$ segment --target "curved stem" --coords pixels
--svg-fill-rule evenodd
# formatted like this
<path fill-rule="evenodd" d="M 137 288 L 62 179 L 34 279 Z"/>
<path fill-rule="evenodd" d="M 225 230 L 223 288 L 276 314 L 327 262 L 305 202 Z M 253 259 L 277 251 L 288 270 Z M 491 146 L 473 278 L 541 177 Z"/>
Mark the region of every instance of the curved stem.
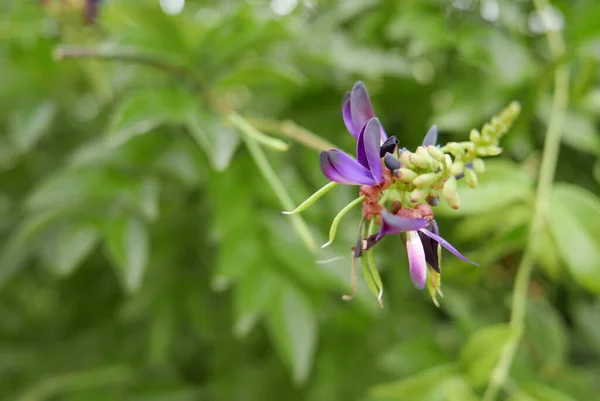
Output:
<path fill-rule="evenodd" d="M 358 205 L 365 199 L 365 195 L 362 195 L 357 198 L 344 207 L 335 217 L 330 227 L 328 242 L 321 246 L 321 248 L 325 248 L 331 244 L 334 240 L 336 235 L 339 224 L 343 217 L 354 207 Z"/>
<path fill-rule="evenodd" d="M 548 125 L 543 155 L 540 168 L 539 182 L 536 194 L 534 215 L 530 227 L 527 246 L 520 264 L 515 281 L 515 286 L 512 297 L 512 310 L 510 320 L 512 334 L 506 343 L 498 362 L 493 371 L 482 401 L 494 401 L 506 381 L 524 330 L 528 290 L 534 263 L 534 256 L 538 246 L 540 233 L 543 228 L 548 211 L 548 200 L 552 189 L 558 156 L 566 109 L 568 104 L 569 86 L 569 65 L 563 64 L 557 67 L 554 78 L 554 90 L 551 115 Z M 565 44 L 559 32 L 548 30 L 547 35 L 548 42 L 552 58 L 556 61 L 561 60 L 565 52 Z M 539 11 L 549 6 L 548 0 L 534 0 L 535 7 Z"/>

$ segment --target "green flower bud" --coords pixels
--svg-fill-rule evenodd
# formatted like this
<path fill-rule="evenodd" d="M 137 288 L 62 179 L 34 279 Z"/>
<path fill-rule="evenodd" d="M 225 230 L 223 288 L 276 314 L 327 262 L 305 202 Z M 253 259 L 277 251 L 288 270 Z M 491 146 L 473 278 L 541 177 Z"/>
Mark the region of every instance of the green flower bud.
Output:
<path fill-rule="evenodd" d="M 408 168 L 413 168 L 415 167 L 410 160 L 411 151 L 404 151 L 400 153 L 399 160 Z"/>
<path fill-rule="evenodd" d="M 422 174 L 415 178 L 412 182 L 417 188 L 428 188 L 432 186 L 435 182 L 439 180 L 440 177 L 437 174 L 433 173 L 429 173 L 425 174 Z"/>
<path fill-rule="evenodd" d="M 456 156 L 460 156 L 464 154 L 465 152 L 463 148 L 456 142 L 449 142 L 446 146 L 450 151 L 450 152 Z"/>
<path fill-rule="evenodd" d="M 481 134 L 482 138 L 484 142 L 489 143 L 491 142 L 493 137 L 495 137 L 495 133 L 490 123 L 485 123 L 483 126 Z"/>
<path fill-rule="evenodd" d="M 472 163 L 473 165 L 473 170 L 478 174 L 483 174 L 485 171 L 485 164 L 483 160 L 479 158 L 475 158 Z"/>
<path fill-rule="evenodd" d="M 472 188 L 476 188 L 478 183 L 478 180 L 476 172 L 471 169 L 467 168 L 464 172 L 466 181 L 468 185 Z"/>
<path fill-rule="evenodd" d="M 410 199 L 411 203 L 417 203 L 421 202 L 426 199 L 429 194 L 429 188 L 425 189 L 417 188 L 411 192 Z"/>
<path fill-rule="evenodd" d="M 460 208 L 460 198 L 458 193 L 455 193 L 453 197 L 449 198 L 445 198 L 449 205 L 455 210 Z"/>
<path fill-rule="evenodd" d="M 396 175 L 396 176 L 400 182 L 407 183 L 407 184 L 412 182 L 418 175 L 417 173 L 409 169 L 405 168 L 401 168 L 395 171 Z"/>
<path fill-rule="evenodd" d="M 453 163 L 452 159 L 450 155 L 446 154 L 445 157 L 445 169 L 450 170 L 450 167 L 451 169 Z"/>
<path fill-rule="evenodd" d="M 496 156 L 502 153 L 502 148 L 498 147 L 500 146 L 493 145 L 489 145 L 491 146 L 486 147 L 486 151 L 489 156 Z"/>
<path fill-rule="evenodd" d="M 480 141 L 481 140 L 481 136 L 478 130 L 476 129 L 472 129 L 469 135 L 469 138 L 471 142 L 476 143 Z"/>
<path fill-rule="evenodd" d="M 464 162 L 463 162 L 459 160 L 455 160 L 453 163 L 452 167 L 450 169 L 450 174 L 453 176 L 457 176 L 463 173 L 464 169 Z"/>
<path fill-rule="evenodd" d="M 420 154 L 414 153 L 409 156 L 409 159 L 411 163 L 420 168 L 429 169 L 432 167 L 432 160 L 428 153 L 426 151 L 424 156 L 424 154 Z"/>
<path fill-rule="evenodd" d="M 444 162 L 445 155 L 438 147 L 433 145 L 429 145 L 427 148 L 427 151 L 431 157 L 440 162 Z"/>
<path fill-rule="evenodd" d="M 444 184 L 443 191 L 442 193 L 445 199 L 453 198 L 457 193 L 457 181 L 455 177 L 452 176 L 448 178 Z"/>

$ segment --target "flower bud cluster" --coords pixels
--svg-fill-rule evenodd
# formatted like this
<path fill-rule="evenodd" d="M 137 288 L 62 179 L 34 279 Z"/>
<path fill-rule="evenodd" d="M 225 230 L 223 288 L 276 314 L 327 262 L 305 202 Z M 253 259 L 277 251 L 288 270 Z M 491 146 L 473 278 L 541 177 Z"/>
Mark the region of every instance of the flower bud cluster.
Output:
<path fill-rule="evenodd" d="M 415 204 L 425 201 L 431 205 L 436 205 L 441 194 L 448 204 L 455 209 L 460 208 L 460 199 L 457 189 L 457 181 L 463 178 L 472 189 L 478 186 L 478 175 L 485 172 L 485 164 L 482 158 L 499 155 L 502 151 L 499 141 L 508 131 L 520 113 L 520 106 L 517 102 L 513 102 L 489 122 L 485 123 L 481 130 L 473 129 L 469 136 L 469 141 L 459 142 L 450 142 L 442 147 L 431 145 L 418 147 L 414 153 L 403 149 L 398 158 L 386 157 L 385 163 L 388 168 L 393 171 L 396 181 L 394 187 L 398 192 L 407 194 L 402 200 Z"/>

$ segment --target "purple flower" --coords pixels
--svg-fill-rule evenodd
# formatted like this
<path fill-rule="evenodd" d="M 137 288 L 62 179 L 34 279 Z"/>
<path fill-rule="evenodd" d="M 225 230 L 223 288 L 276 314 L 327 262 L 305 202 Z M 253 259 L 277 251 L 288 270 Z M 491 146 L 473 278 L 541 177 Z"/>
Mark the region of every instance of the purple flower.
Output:
<path fill-rule="evenodd" d="M 358 81 L 354 86 L 351 92 L 347 92 L 344 97 L 342 103 L 342 109 L 343 119 L 346 126 L 351 135 L 358 139 L 362 130 L 365 125 L 371 118 L 375 117 L 369 95 L 362 81 Z M 383 142 L 387 139 L 387 135 L 380 124 L 381 141 Z"/>
<path fill-rule="evenodd" d="M 383 180 L 382 174 L 383 172 L 380 154 L 381 136 L 381 124 L 377 118 L 372 117 L 361 128 L 357 138 L 357 160 L 339 149 L 332 149 L 328 151 L 322 151 L 320 154 L 320 164 L 324 175 L 332 181 L 348 185 L 379 185 Z"/>
<path fill-rule="evenodd" d="M 406 233 L 406 245 L 409 261 L 409 269 L 412 280 L 416 288 L 421 289 L 425 287 L 427 276 L 427 264 L 429 264 L 439 273 L 438 247 L 441 245 L 463 261 L 477 265 L 477 263 L 471 261 L 464 256 L 447 241 L 440 236 L 435 222 L 424 218 L 408 217 L 395 215 L 385 210 L 381 211 L 382 225 L 380 231 L 371 238 L 367 239 L 366 248 L 370 248 L 382 238 L 387 235 Z"/>

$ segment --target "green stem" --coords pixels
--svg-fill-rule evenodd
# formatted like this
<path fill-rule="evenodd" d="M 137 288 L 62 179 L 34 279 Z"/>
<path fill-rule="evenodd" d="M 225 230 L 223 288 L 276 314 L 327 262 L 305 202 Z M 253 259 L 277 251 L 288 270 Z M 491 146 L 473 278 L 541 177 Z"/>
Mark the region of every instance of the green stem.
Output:
<path fill-rule="evenodd" d="M 241 130 L 243 131 L 255 141 L 274 150 L 281 151 L 285 151 L 289 150 L 289 145 L 283 142 L 278 139 L 270 137 L 266 135 L 259 131 L 246 120 L 236 112 L 231 112 L 228 117 L 229 121 Z"/>
<path fill-rule="evenodd" d="M 281 122 L 276 120 L 257 118 L 248 118 L 249 122 L 260 130 L 273 134 L 286 136 L 307 147 L 320 151 L 332 149 L 337 147 L 321 137 L 289 120 Z"/>
<path fill-rule="evenodd" d="M 512 297 L 512 310 L 510 320 L 512 335 L 506 343 L 498 362 L 493 371 L 488 385 L 482 401 L 492 401 L 496 399 L 507 378 L 524 330 L 529 285 L 534 263 L 534 256 L 538 248 L 540 233 L 543 229 L 548 211 L 548 200 L 552 189 L 558 156 L 566 109 L 568 104 L 569 86 L 569 67 L 563 63 L 556 68 L 554 80 L 554 90 L 551 115 L 548 125 L 535 202 L 535 210 L 529 232 L 528 242 L 515 279 L 515 286 Z M 547 36 L 549 47 L 554 61 L 561 60 L 565 51 L 565 45 L 561 36 L 558 32 L 549 30 Z M 548 0 L 534 0 L 535 7 L 539 11 L 549 6 Z"/>
<path fill-rule="evenodd" d="M 325 185 L 293 210 L 288 212 L 288 211 L 282 212 L 285 214 L 296 214 L 301 212 L 305 210 L 314 204 L 318 200 L 328 192 L 339 184 L 332 181 Z"/>
<path fill-rule="evenodd" d="M 248 134 L 245 130 L 240 129 L 242 138 L 261 173 L 277 197 L 284 209 L 292 209 L 294 205 L 293 201 L 287 192 L 283 184 L 270 164 L 262 148 L 256 141 L 253 136 Z M 308 249 L 313 253 L 316 249 L 316 245 L 310 233 L 308 226 L 299 215 L 291 215 L 290 218 L 295 229 Z"/>
<path fill-rule="evenodd" d="M 361 196 L 357 198 L 343 208 L 335 217 L 331 225 L 329 233 L 329 238 L 327 243 L 321 246 L 324 248 L 328 246 L 332 243 L 335 238 L 337 231 L 338 226 L 340 222 L 345 215 L 349 211 L 354 207 L 359 204 L 365 199 L 365 195 L 361 195 Z"/>

